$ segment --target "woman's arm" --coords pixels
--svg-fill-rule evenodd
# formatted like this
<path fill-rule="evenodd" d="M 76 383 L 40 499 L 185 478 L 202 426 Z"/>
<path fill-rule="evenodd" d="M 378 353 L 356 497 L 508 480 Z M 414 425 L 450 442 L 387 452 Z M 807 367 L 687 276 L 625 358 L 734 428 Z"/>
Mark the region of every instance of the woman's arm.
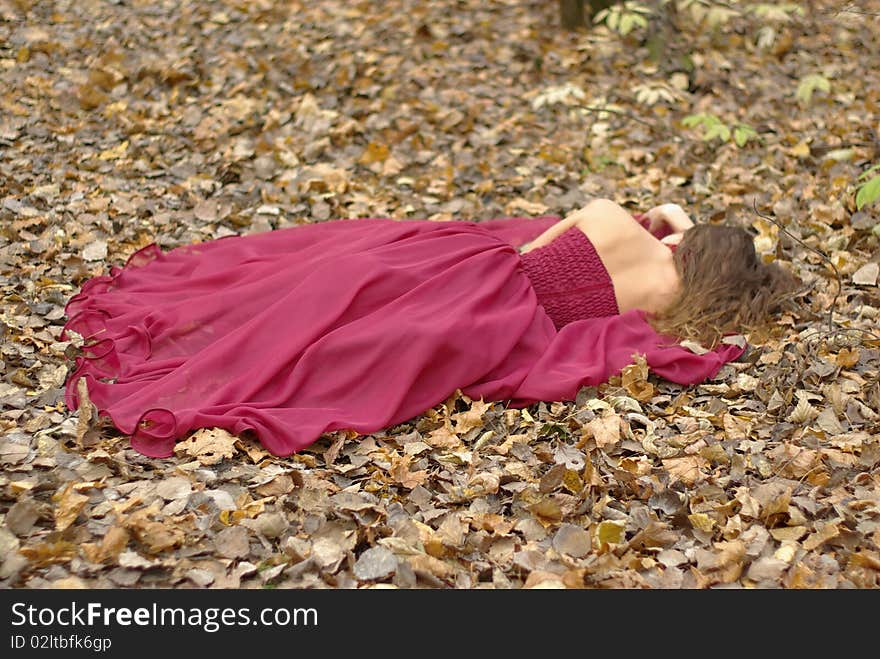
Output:
<path fill-rule="evenodd" d="M 670 203 L 657 206 L 644 213 L 644 217 L 648 219 L 648 225 L 646 228 L 653 234 L 658 231 L 665 229 L 672 234 L 681 234 L 695 224 L 679 204 Z"/>
<path fill-rule="evenodd" d="M 628 218 L 633 218 L 623 207 L 608 199 L 597 199 L 590 202 L 582 208 L 573 212 L 546 230 L 533 240 L 522 247 L 520 252 L 525 253 L 534 249 L 548 244 L 566 231 L 582 222 L 589 223 L 600 219 L 607 219 L 615 217 Z"/>

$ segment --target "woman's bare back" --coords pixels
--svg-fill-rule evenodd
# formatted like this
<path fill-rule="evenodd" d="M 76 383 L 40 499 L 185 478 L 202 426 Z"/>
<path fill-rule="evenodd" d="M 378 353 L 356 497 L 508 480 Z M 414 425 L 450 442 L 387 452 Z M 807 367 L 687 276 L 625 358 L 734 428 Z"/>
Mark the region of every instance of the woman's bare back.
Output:
<path fill-rule="evenodd" d="M 623 208 L 610 200 L 599 199 L 591 202 L 555 225 L 533 241 L 525 251 L 548 243 L 573 226 L 583 231 L 590 240 L 612 280 L 619 311 L 624 313 L 632 309 L 641 309 L 648 312 L 656 312 L 671 303 L 681 284 L 673 260 L 673 254 L 669 247 L 658 240 L 647 231 Z"/>

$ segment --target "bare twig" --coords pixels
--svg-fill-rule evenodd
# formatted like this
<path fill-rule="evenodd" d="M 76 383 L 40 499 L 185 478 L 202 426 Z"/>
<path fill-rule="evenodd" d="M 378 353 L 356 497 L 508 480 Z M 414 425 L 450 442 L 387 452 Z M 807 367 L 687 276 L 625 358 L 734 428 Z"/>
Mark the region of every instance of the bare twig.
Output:
<path fill-rule="evenodd" d="M 800 337 L 803 341 L 814 335 L 835 336 L 840 334 L 855 333 L 869 336 L 875 340 L 880 340 L 880 336 L 868 330 L 857 328 L 851 328 L 835 326 L 833 317 L 836 310 L 838 300 L 842 292 L 842 278 L 838 269 L 828 255 L 820 250 L 808 245 L 802 240 L 790 232 L 781 223 L 770 217 L 761 213 L 757 207 L 757 200 L 753 198 L 753 209 L 757 215 L 775 225 L 788 236 L 804 247 L 818 255 L 831 266 L 836 278 L 837 290 L 829 308 L 827 321 L 828 325 L 827 330 L 815 330 Z"/>
<path fill-rule="evenodd" d="M 837 286 L 837 290 L 830 306 L 828 313 L 828 332 L 833 331 L 834 327 L 833 315 L 836 309 L 837 301 L 842 291 L 842 277 L 830 257 L 820 250 L 808 245 L 802 240 L 787 230 L 781 223 L 770 217 L 760 212 L 757 207 L 757 200 L 753 198 L 753 208 L 755 213 L 760 217 L 770 222 L 775 225 L 787 235 L 804 247 L 820 256 L 826 262 L 830 265 L 835 275 Z"/>
<path fill-rule="evenodd" d="M 620 115 L 653 128 L 658 128 L 657 124 L 648 120 L 624 111 L 605 107 L 579 106 L 584 110 L 597 113 L 605 112 Z"/>
<path fill-rule="evenodd" d="M 830 10 L 826 13 L 833 13 L 837 15 L 844 13 L 848 13 L 866 16 L 880 17 L 880 12 L 875 12 L 865 11 L 855 8 L 849 6 L 836 10 Z"/>

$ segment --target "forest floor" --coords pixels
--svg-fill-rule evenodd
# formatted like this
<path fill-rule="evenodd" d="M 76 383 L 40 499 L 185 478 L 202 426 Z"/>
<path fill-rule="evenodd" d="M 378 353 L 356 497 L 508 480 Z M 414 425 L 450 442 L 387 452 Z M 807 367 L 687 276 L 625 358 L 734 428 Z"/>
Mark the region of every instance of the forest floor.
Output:
<path fill-rule="evenodd" d="M 855 208 L 859 175 L 880 162 L 880 2 L 815 2 L 813 14 L 764 13 L 748 3 L 728 2 L 738 14 L 659 19 L 622 37 L 603 26 L 566 33 L 558 28 L 557 3 L 546 1 L 196 1 L 0 0 L 0 246 L 3 336 L 0 390 L 0 587 L 9 588 L 347 588 L 389 584 L 407 588 L 704 588 L 708 587 L 875 588 L 880 584 L 880 353 L 878 349 L 878 204 Z M 179 445 L 173 459 L 144 458 L 106 422 L 66 410 L 62 392 L 76 346 L 60 339 L 65 303 L 83 283 L 152 241 L 166 247 L 341 217 L 387 216 L 436 220 L 567 213 L 595 197 L 609 197 L 636 211 L 664 201 L 680 203 L 702 222 L 728 221 L 752 228 L 764 259 L 781 261 L 811 286 L 768 336 L 753 337 L 749 355 L 701 386 L 681 387 L 650 376 L 583 390 L 577 401 L 544 403 L 522 410 L 455 397 L 409 422 L 365 437 L 336 432 L 291 458 L 274 458 L 253 441 L 206 429 Z"/>

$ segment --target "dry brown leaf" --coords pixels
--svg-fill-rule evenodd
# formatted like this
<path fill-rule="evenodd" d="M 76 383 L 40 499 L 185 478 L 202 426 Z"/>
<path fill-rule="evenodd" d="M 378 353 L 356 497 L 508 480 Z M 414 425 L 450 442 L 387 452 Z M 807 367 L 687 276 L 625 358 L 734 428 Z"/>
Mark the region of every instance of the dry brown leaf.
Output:
<path fill-rule="evenodd" d="M 842 348 L 835 357 L 835 364 L 844 368 L 852 368 L 859 362 L 861 355 L 860 351 L 858 347 L 854 347 L 850 348 Z"/>
<path fill-rule="evenodd" d="M 65 540 L 50 542 L 45 542 L 20 548 L 19 552 L 26 557 L 31 564 L 35 567 L 43 567 L 55 564 L 68 562 L 76 555 L 77 547 L 75 544 Z"/>
<path fill-rule="evenodd" d="M 159 504 L 154 504 L 149 507 L 140 509 L 121 519 L 120 523 L 127 529 L 131 531 L 135 538 L 144 545 L 148 552 L 157 554 L 169 549 L 180 546 L 184 542 L 185 534 L 183 530 L 177 526 L 176 520 L 166 518 L 161 521 L 154 521 L 149 518 L 159 513 Z"/>
<path fill-rule="evenodd" d="M 597 447 L 604 450 L 606 447 L 615 445 L 620 441 L 621 429 L 621 421 L 620 416 L 612 411 L 606 411 L 601 416 L 597 416 L 590 420 L 584 427 L 584 432 L 590 434 L 595 440 Z"/>
<path fill-rule="evenodd" d="M 53 500 L 57 504 L 54 510 L 56 529 L 59 531 L 64 531 L 72 525 L 89 500 L 88 496 L 80 494 L 76 491 L 74 483 L 68 483 L 61 491 L 53 495 Z"/>
<path fill-rule="evenodd" d="M 556 573 L 538 570 L 530 572 L 523 586 L 524 589 L 565 589 L 566 587 L 563 581 L 563 576 Z"/>
<path fill-rule="evenodd" d="M 395 453 L 391 458 L 391 466 L 388 471 L 390 476 L 398 483 L 407 489 L 411 489 L 424 483 L 428 477 L 428 472 L 425 470 L 410 471 L 410 465 L 412 461 L 412 456 L 408 455 L 399 455 Z"/>
<path fill-rule="evenodd" d="M 548 207 L 542 203 L 530 201 L 521 197 L 519 197 L 512 200 L 505 205 L 504 213 L 508 215 L 519 212 L 523 212 L 530 215 L 541 215 L 547 212 Z"/>
<path fill-rule="evenodd" d="M 563 516 L 561 508 L 557 500 L 551 497 L 543 497 L 534 503 L 529 505 L 528 508 L 542 523 L 551 523 L 560 521 Z"/>
<path fill-rule="evenodd" d="M 648 381 L 649 369 L 644 355 L 635 353 L 632 357 L 633 363 L 623 368 L 621 372 L 621 384 L 633 398 L 641 402 L 645 402 L 651 400 L 655 393 L 653 384 Z"/>
<path fill-rule="evenodd" d="M 799 540 L 808 533 L 808 529 L 803 526 L 789 526 L 770 529 L 769 533 L 774 539 L 780 542 L 795 542 Z"/>
<path fill-rule="evenodd" d="M 782 476 L 795 479 L 803 477 L 815 469 L 820 464 L 817 451 L 789 443 L 783 443 L 767 453 L 777 466 L 777 473 Z"/>
<path fill-rule="evenodd" d="M 296 485 L 293 477 L 287 473 L 283 473 L 274 477 L 270 480 L 256 487 L 255 490 L 260 496 L 267 497 L 278 496 L 290 493 Z"/>
<path fill-rule="evenodd" d="M 83 552 L 89 560 L 95 563 L 101 563 L 110 560 L 116 560 L 126 547 L 130 537 L 128 532 L 125 528 L 118 526 L 112 526 L 105 534 L 99 543 L 84 543 L 81 548 Z"/>
<path fill-rule="evenodd" d="M 757 500 L 761 507 L 761 518 L 765 521 L 772 516 L 782 514 L 787 514 L 791 500 L 792 490 L 789 486 L 779 483 L 773 481 L 759 485 L 751 490 L 751 495 Z"/>
<path fill-rule="evenodd" d="M 471 430 L 483 426 L 483 415 L 492 405 L 480 400 L 472 403 L 469 410 L 451 415 L 451 419 L 455 422 L 454 432 L 459 435 L 465 434 Z"/>
<path fill-rule="evenodd" d="M 78 446 L 84 447 L 84 438 L 90 427 L 94 414 L 94 407 L 90 400 L 86 378 L 79 377 L 76 384 L 76 389 L 78 400 L 78 414 L 76 432 L 76 442 Z"/>
<path fill-rule="evenodd" d="M 432 447 L 454 449 L 463 446 L 462 441 L 452 429 L 448 423 L 442 426 L 433 430 L 424 436 L 424 442 Z"/>
<path fill-rule="evenodd" d="M 807 537 L 803 542 L 804 549 L 811 551 L 815 549 L 824 543 L 840 534 L 840 529 L 836 523 L 828 522 L 820 525 L 818 529 Z"/>
<path fill-rule="evenodd" d="M 187 439 L 176 444 L 174 448 L 175 454 L 188 456 L 196 459 L 203 465 L 209 466 L 214 465 L 227 458 L 232 458 L 236 452 L 235 446 L 237 438 L 222 428 L 204 428 L 195 432 Z"/>
<path fill-rule="evenodd" d="M 692 455 L 683 457 L 663 459 L 662 461 L 663 467 L 668 471 L 672 481 L 681 481 L 689 485 L 693 485 L 697 481 L 704 479 L 706 475 L 702 470 L 710 468 L 710 463 L 704 457 L 697 455 Z"/>

